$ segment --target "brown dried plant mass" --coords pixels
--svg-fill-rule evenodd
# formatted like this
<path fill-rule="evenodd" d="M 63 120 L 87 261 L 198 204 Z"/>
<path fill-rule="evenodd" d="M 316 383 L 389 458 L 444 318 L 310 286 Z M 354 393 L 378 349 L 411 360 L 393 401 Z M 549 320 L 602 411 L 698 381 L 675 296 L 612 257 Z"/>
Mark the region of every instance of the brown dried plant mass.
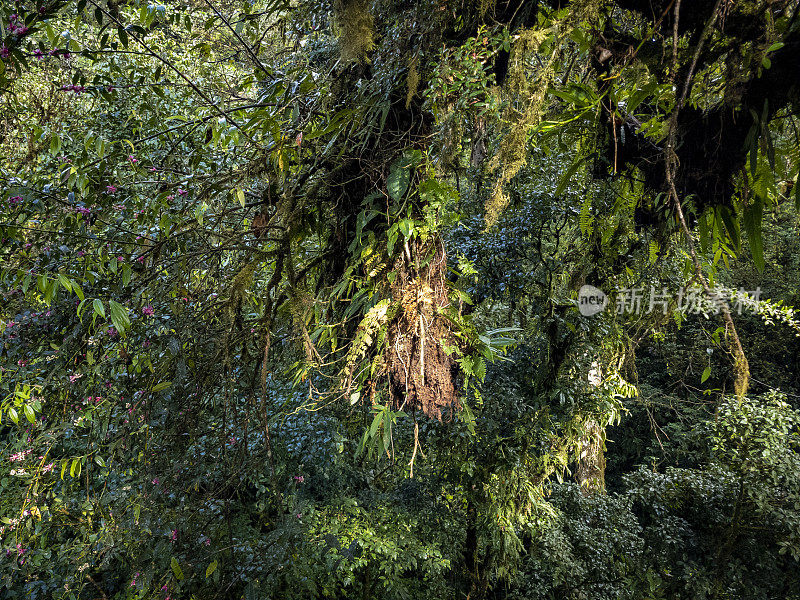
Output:
<path fill-rule="evenodd" d="M 434 254 L 427 265 L 418 269 L 401 257 L 396 262 L 394 268 L 397 275 L 391 286 L 393 300 L 400 303 L 400 307 L 389 325 L 386 363 L 388 367 L 390 396 L 394 406 L 398 408 L 403 406 L 422 410 L 426 416 L 442 421 L 442 411 L 461 409 L 457 393 L 458 371 L 456 363 L 445 350 L 445 346 L 456 346 L 457 342 L 449 326 L 449 322 L 440 312 L 449 305 L 446 281 L 446 256 L 443 249 L 438 244 L 436 249 L 424 249 L 418 253 L 424 256 L 427 250 Z"/>

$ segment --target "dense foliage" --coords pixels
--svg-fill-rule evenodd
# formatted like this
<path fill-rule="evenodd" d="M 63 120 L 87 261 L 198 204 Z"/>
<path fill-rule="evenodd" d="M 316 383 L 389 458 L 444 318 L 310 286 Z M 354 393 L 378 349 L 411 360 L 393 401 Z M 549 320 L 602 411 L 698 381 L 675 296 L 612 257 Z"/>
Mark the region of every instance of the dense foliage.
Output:
<path fill-rule="evenodd" d="M 753 599 L 800 598 L 800 321 L 800 143 L 799 133 L 800 3 L 796 0 L 480 0 L 340 0 L 317 2 L 278 0 L 7 0 L 0 13 L 0 598 L 278 598 Z M 585 312 L 587 284 L 607 294 L 605 311 Z"/>

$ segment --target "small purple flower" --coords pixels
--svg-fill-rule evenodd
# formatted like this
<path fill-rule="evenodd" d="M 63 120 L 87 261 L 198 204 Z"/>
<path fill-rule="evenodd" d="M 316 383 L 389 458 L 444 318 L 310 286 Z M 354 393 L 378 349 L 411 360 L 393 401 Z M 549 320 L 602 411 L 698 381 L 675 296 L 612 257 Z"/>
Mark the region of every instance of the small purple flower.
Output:
<path fill-rule="evenodd" d="M 142 312 L 145 316 L 149 317 L 154 315 L 155 312 L 153 307 L 149 305 L 142 308 Z"/>
<path fill-rule="evenodd" d="M 111 194 L 115 193 L 117 190 L 117 188 L 113 185 L 107 185 L 106 188 L 108 193 Z"/>
<path fill-rule="evenodd" d="M 304 482 L 304 478 L 303 475 L 298 475 L 293 477 L 294 480 L 299 483 L 303 483 Z"/>
<path fill-rule="evenodd" d="M 10 51 L 7 47 L 3 46 L 1 47 L 0 48 L 0 58 L 4 59 L 9 57 L 10 55 Z"/>
<path fill-rule="evenodd" d="M 140 256 L 135 260 L 140 264 L 144 264 L 145 258 L 144 256 Z"/>
<path fill-rule="evenodd" d="M 173 529 L 170 537 L 170 541 L 173 543 L 176 542 L 178 537 L 178 533 L 177 529 Z"/>
<path fill-rule="evenodd" d="M 181 196 L 185 196 L 188 194 L 188 190 L 187 190 L 180 188 L 178 190 L 178 195 Z"/>

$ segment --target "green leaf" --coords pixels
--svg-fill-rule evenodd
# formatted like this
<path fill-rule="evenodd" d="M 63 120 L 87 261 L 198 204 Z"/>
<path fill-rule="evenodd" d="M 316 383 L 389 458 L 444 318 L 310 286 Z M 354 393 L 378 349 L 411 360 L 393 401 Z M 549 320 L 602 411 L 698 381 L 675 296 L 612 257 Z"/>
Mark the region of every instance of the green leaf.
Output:
<path fill-rule="evenodd" d="M 389 175 L 387 179 L 387 189 L 391 198 L 396 201 L 402 198 L 407 191 L 410 181 L 410 170 L 402 167 L 396 162 L 391 166 Z"/>
<path fill-rule="evenodd" d="M 72 284 L 71 280 L 64 275 L 59 273 L 57 276 L 59 281 L 63 287 L 67 292 L 72 292 Z"/>
<path fill-rule="evenodd" d="M 99 299 L 94 299 L 92 305 L 93 303 L 93 308 L 95 313 L 105 319 L 106 315 L 105 308 L 101 300 Z"/>
<path fill-rule="evenodd" d="M 171 568 L 177 580 L 182 580 L 184 576 L 178 562 L 175 557 L 171 557 Z"/>
<path fill-rule="evenodd" d="M 168 388 L 172 385 L 172 381 L 165 381 L 167 382 L 162 382 L 153 387 L 151 391 L 154 392 L 159 392 L 164 390 Z"/>
<path fill-rule="evenodd" d="M 130 319 L 128 315 L 128 310 L 123 305 L 111 299 L 109 302 L 112 323 L 121 336 L 130 326 Z"/>
<path fill-rule="evenodd" d="M 741 243 L 739 227 L 738 222 L 734 219 L 734 215 L 729 206 L 720 206 L 719 213 L 727 233 L 735 250 L 739 251 Z"/>
<path fill-rule="evenodd" d="M 239 202 L 242 208 L 246 207 L 245 206 L 245 195 L 243 190 L 241 189 L 237 189 L 236 191 L 236 195 Z"/>
<path fill-rule="evenodd" d="M 587 159 L 587 156 L 573 162 L 569 167 L 562 177 L 554 193 L 554 196 L 558 197 L 564 192 L 572 177 Z"/>
<path fill-rule="evenodd" d="M 211 576 L 217 568 L 218 564 L 216 560 L 214 560 L 208 565 L 206 569 L 205 576 L 207 578 Z"/>
<path fill-rule="evenodd" d="M 710 377 L 711 373 L 711 367 L 709 366 L 707 367 L 706 367 L 702 374 L 701 379 L 701 383 L 703 383 Z"/>
<path fill-rule="evenodd" d="M 78 283 L 73 280 L 71 280 L 71 285 L 74 292 L 80 301 L 83 302 L 85 298 L 82 288 L 80 287 Z"/>
<path fill-rule="evenodd" d="M 54 133 L 51 138 L 50 147 L 50 153 L 54 155 L 60 150 L 61 146 L 61 141 L 58 135 Z"/>
<path fill-rule="evenodd" d="M 752 257 L 757 270 L 761 273 L 764 269 L 763 244 L 761 227 L 763 215 L 763 199 L 759 198 L 755 198 L 752 204 L 745 208 L 743 220 L 748 237 Z"/>
<path fill-rule="evenodd" d="M 29 422 L 33 424 L 36 420 L 36 417 L 34 412 L 31 406 L 27 404 L 25 404 L 23 410 L 24 413 Z"/>

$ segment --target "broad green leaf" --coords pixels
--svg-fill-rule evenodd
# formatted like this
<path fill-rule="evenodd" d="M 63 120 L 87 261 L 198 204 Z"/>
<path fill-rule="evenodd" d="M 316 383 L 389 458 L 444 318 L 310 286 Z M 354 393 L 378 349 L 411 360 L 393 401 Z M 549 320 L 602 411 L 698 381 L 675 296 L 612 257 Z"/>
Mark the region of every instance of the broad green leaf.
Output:
<path fill-rule="evenodd" d="M 396 201 L 402 198 L 407 191 L 410 181 L 410 170 L 401 166 L 396 161 L 390 169 L 389 175 L 387 179 L 387 189 L 391 198 Z"/>
<path fill-rule="evenodd" d="M 105 318 L 106 316 L 105 308 L 101 300 L 97 298 L 93 300 L 93 307 L 95 314 L 99 315 L 100 317 Z"/>
<path fill-rule="evenodd" d="M 72 292 L 72 283 L 70 279 L 63 274 L 59 273 L 57 276 L 59 281 L 63 287 L 67 292 Z"/>
<path fill-rule="evenodd" d="M 179 564 L 176 558 L 172 556 L 171 561 L 171 568 L 177 580 L 182 580 L 184 576 Z"/>
<path fill-rule="evenodd" d="M 205 574 L 205 577 L 208 578 L 212 575 L 217 568 L 218 564 L 216 560 L 214 560 L 207 566 Z"/>
<path fill-rule="evenodd" d="M 759 272 L 763 272 L 764 268 L 763 245 L 761 226 L 763 214 L 763 199 L 759 198 L 755 198 L 753 202 L 745 208 L 743 220 L 750 244 L 750 248 L 754 263 Z"/>

